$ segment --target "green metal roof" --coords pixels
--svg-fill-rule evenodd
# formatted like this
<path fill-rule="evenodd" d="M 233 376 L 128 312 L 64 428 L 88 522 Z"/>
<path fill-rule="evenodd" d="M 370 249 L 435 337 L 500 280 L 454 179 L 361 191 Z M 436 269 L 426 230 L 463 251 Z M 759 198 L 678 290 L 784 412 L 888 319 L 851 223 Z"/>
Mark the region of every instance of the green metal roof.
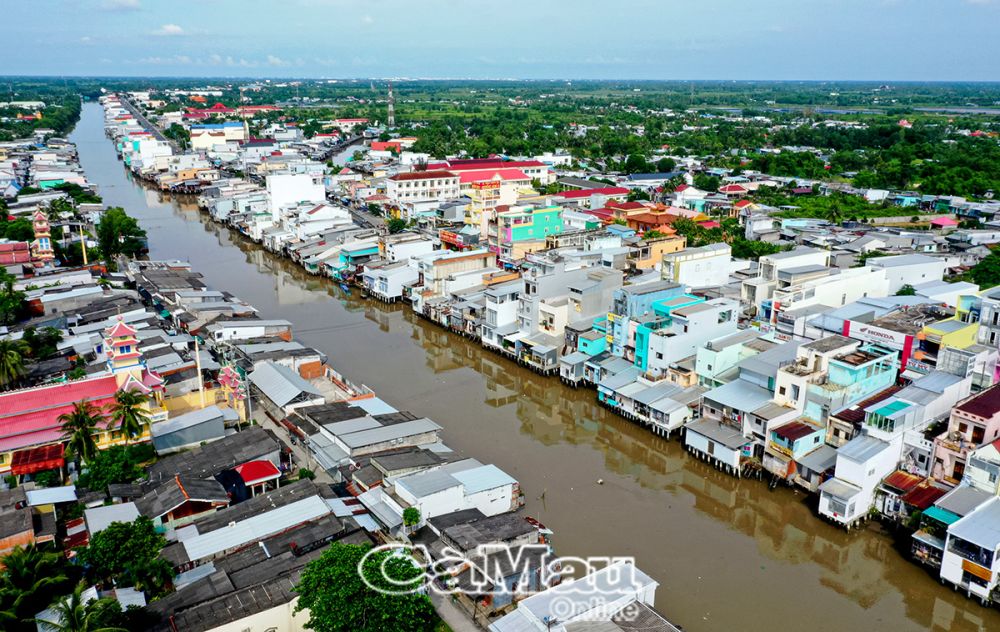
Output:
<path fill-rule="evenodd" d="M 874 411 L 877 414 L 887 418 L 900 411 L 910 407 L 910 403 L 899 400 L 895 400 L 890 403 Z"/>
<path fill-rule="evenodd" d="M 960 519 L 960 516 L 937 506 L 932 506 L 923 512 L 923 516 L 932 518 L 946 525 L 950 525 Z"/>

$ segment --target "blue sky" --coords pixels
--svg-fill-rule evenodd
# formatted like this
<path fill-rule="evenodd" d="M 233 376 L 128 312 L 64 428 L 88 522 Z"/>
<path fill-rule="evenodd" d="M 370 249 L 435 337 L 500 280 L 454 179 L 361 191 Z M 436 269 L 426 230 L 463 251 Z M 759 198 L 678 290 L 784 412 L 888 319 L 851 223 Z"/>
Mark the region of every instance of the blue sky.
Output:
<path fill-rule="evenodd" d="M 0 74 L 151 76 L 348 77 L 714 79 L 1000 80 L 999 0 L 416 0 L 32 0 L 11 2 L 5 8 L 0 53 Z"/>

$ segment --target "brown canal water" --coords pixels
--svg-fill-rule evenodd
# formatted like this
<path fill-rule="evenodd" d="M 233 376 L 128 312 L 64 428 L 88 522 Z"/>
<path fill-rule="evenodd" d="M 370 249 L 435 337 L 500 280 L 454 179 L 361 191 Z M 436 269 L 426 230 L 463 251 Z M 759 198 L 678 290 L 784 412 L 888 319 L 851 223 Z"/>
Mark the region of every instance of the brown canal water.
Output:
<path fill-rule="evenodd" d="M 97 104 L 86 104 L 72 137 L 89 180 L 97 184 L 106 204 L 122 206 L 148 230 L 152 258 L 188 260 L 212 287 L 234 293 L 257 307 L 263 316 L 291 320 L 297 339 L 328 354 L 331 364 L 357 382 L 363 382 L 396 407 L 436 419 L 444 428 L 444 441 L 463 454 L 494 463 L 517 478 L 527 496 L 527 512 L 553 530 L 557 553 L 576 556 L 635 556 L 638 566 L 658 581 L 657 607 L 688 631 L 773 630 L 784 625 L 803 630 L 1000 630 L 1000 613 L 956 594 L 902 555 L 888 536 L 871 531 L 847 533 L 819 520 L 805 495 L 786 489 L 769 491 L 763 482 L 731 478 L 688 456 L 677 442 L 662 440 L 598 406 L 594 391 L 569 389 L 553 378 L 543 378 L 413 315 L 410 310 L 346 296 L 335 285 L 267 252 L 200 214 L 194 202 L 171 199 L 132 180 L 104 135 L 102 111 Z"/>

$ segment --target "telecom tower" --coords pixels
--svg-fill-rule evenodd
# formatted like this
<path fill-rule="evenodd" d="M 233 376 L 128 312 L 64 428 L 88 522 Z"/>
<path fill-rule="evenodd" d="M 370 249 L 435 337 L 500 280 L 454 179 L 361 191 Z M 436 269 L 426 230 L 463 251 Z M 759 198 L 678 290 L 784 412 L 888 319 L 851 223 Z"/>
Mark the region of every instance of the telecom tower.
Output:
<path fill-rule="evenodd" d="M 391 80 L 388 84 L 388 101 L 387 122 L 387 126 L 390 130 L 395 127 L 394 104 L 394 95 Z"/>

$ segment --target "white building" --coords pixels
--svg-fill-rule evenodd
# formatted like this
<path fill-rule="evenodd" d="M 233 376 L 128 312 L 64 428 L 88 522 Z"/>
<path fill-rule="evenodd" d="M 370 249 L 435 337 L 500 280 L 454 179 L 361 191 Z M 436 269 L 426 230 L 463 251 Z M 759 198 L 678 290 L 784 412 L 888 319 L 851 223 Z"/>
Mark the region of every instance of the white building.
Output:
<path fill-rule="evenodd" d="M 942 561 L 940 578 L 967 592 L 969 596 L 979 597 L 985 604 L 990 598 L 991 593 L 1000 581 L 1000 497 L 994 496 L 949 526 Z"/>
<path fill-rule="evenodd" d="M 889 284 L 887 294 L 894 294 L 905 285 L 915 286 L 932 281 L 941 281 L 947 264 L 944 259 L 915 254 L 872 258 L 866 263 L 869 268 L 885 270 Z"/>
<path fill-rule="evenodd" d="M 664 254 L 662 261 L 662 279 L 693 288 L 711 287 L 726 285 L 734 268 L 731 247 L 723 242 L 696 248 L 690 248 L 678 252 Z M 738 267 L 745 267 L 747 263 L 741 262 Z"/>
<path fill-rule="evenodd" d="M 442 170 L 422 171 L 395 175 L 386 180 L 386 194 L 392 203 L 398 204 L 426 201 L 433 201 L 442 202 L 459 197 L 459 177 L 451 172 Z"/>
<path fill-rule="evenodd" d="M 266 188 L 269 198 L 274 223 L 280 221 L 280 209 L 285 206 L 296 205 L 301 202 L 318 203 L 324 202 L 326 198 L 325 188 L 321 179 L 308 174 L 274 174 L 266 177 Z"/>

